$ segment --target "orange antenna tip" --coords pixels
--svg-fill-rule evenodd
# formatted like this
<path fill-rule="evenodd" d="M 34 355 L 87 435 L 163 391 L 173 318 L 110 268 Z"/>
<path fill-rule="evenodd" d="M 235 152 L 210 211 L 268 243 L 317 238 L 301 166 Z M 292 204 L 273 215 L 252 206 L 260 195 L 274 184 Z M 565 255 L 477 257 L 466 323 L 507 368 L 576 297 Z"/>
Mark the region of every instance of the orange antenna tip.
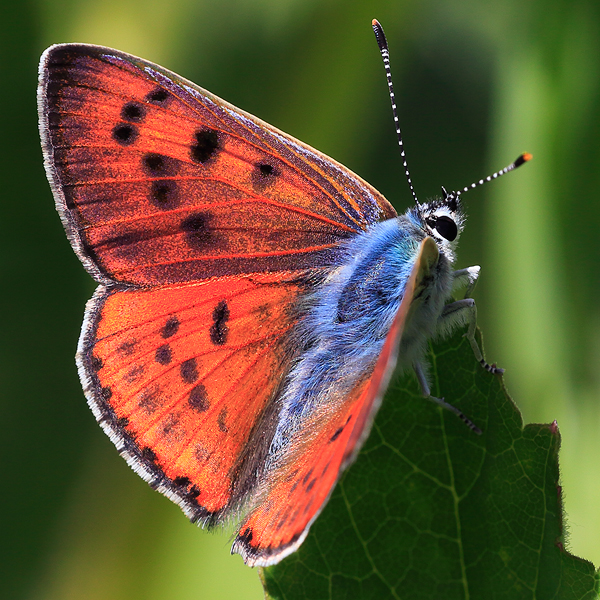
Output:
<path fill-rule="evenodd" d="M 523 153 L 515 160 L 513 169 L 514 168 L 516 168 L 520 166 L 531 159 L 532 157 L 533 156 L 529 153 Z"/>

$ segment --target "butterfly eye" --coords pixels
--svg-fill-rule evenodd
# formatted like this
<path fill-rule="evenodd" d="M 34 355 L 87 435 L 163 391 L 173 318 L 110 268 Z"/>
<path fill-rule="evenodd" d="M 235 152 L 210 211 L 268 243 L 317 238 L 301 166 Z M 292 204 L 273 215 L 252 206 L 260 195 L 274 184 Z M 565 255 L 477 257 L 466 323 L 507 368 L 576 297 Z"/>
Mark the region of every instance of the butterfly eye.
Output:
<path fill-rule="evenodd" d="M 458 235 L 458 231 L 456 223 L 450 218 L 446 216 L 439 216 L 436 221 L 435 228 L 440 235 L 449 241 L 454 241 Z"/>

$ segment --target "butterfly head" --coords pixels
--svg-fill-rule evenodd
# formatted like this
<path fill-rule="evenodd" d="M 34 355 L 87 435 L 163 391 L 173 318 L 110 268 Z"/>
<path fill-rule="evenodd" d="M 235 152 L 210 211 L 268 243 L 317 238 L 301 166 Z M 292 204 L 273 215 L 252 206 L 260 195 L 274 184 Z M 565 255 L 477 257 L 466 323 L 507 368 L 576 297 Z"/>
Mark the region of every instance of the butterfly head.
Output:
<path fill-rule="evenodd" d="M 425 235 L 433 238 L 436 242 L 441 253 L 445 255 L 452 261 L 459 238 L 464 226 L 466 218 L 462 205 L 460 192 L 448 192 L 442 187 L 443 196 L 424 203 L 417 202 L 415 207 L 409 211 L 414 219 Z"/>
<path fill-rule="evenodd" d="M 443 197 L 423 204 L 418 204 L 416 209 L 428 234 L 432 236 L 438 243 L 447 244 L 452 244 L 456 243 L 464 226 L 465 216 L 463 211 L 459 192 L 447 192 L 442 186 Z"/>

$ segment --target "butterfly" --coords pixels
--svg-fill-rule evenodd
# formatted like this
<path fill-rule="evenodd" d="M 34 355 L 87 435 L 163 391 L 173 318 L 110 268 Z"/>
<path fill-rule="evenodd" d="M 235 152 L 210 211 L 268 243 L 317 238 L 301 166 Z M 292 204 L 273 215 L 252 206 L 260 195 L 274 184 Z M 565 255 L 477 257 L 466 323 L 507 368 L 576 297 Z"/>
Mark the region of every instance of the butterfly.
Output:
<path fill-rule="evenodd" d="M 414 368 L 425 396 L 454 411 L 475 431 L 479 431 L 457 408 L 431 396 L 423 363 L 425 340 L 468 321 L 468 337 L 479 360 L 489 370 L 474 339 L 475 305 L 471 298 L 449 302 L 453 287 L 475 284 L 479 267 L 452 271 L 456 246 L 464 221 L 460 192 L 444 193 L 443 198 L 415 206 L 399 217 L 389 202 L 369 184 L 334 160 L 167 70 L 149 62 L 109 48 L 80 44 L 59 44 L 46 49 L 41 59 L 38 95 L 40 127 L 46 171 L 67 236 L 84 267 L 100 285 L 86 307 L 76 360 L 84 391 L 94 415 L 126 461 L 149 484 L 178 504 L 192 521 L 209 527 L 237 517 L 241 520 L 232 548 L 250 566 L 272 565 L 299 547 L 345 468 L 351 463 L 367 436 L 394 367 Z M 386 69 L 395 114 L 387 45 L 380 25 L 373 23 Z M 512 169 L 530 158 L 524 155 L 485 182 Z"/>

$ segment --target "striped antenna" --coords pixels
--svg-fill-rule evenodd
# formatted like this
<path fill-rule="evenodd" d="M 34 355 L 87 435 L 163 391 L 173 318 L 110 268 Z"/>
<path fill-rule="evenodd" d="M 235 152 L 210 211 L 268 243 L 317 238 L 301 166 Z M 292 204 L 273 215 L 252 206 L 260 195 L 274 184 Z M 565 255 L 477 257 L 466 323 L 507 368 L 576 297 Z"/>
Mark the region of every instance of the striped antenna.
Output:
<path fill-rule="evenodd" d="M 503 169 L 493 174 L 470 185 L 455 193 L 457 198 L 463 193 L 475 188 L 501 176 L 519 167 L 532 158 L 532 155 L 528 153 L 523 153 L 512 163 Z M 447 192 L 442 188 L 444 195 L 444 199 L 447 195 Z"/>
<path fill-rule="evenodd" d="M 400 148 L 403 165 L 410 190 L 417 206 L 420 206 L 411 180 L 404 149 L 397 111 L 391 73 L 389 57 L 389 50 L 387 41 L 382 27 L 376 19 L 372 19 L 372 25 L 384 64 L 395 126 L 398 142 Z"/>

